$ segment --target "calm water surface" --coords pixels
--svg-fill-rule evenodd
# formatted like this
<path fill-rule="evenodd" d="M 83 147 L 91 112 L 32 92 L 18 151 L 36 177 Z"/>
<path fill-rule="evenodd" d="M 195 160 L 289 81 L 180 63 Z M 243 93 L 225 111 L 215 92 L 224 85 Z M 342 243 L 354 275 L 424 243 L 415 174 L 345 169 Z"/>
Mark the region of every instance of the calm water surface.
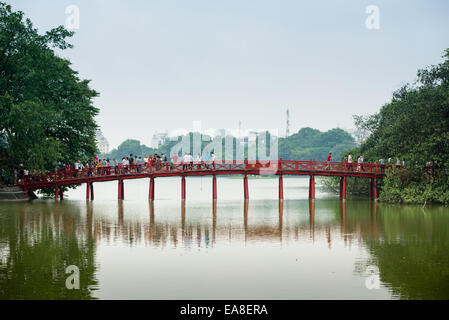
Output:
<path fill-rule="evenodd" d="M 180 200 L 180 178 L 156 178 L 155 204 L 148 203 L 148 180 L 125 181 L 125 201 L 117 201 L 117 182 L 94 183 L 95 201 L 85 202 L 85 185 L 68 192 L 64 201 L 42 200 L 23 203 L 0 203 L 0 299 L 297 299 L 449 299 L 449 209 L 444 207 L 393 206 L 360 199 L 350 199 L 344 204 L 334 196 L 318 192 L 315 202 L 308 201 L 308 178 L 284 178 L 284 202 L 277 201 L 277 179 L 249 179 L 250 202 L 243 202 L 243 179 L 218 178 L 218 202 L 214 205 L 211 199 L 211 177 L 187 178 L 187 200 L 183 206 Z M 76 264 L 80 271 L 80 290 L 67 290 L 65 267 Z"/>

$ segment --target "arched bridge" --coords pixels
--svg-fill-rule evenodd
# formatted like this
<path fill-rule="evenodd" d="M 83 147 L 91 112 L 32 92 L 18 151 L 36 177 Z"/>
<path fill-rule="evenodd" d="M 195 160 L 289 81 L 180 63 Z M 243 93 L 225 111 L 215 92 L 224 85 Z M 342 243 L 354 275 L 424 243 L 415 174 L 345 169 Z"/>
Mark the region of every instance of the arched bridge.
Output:
<path fill-rule="evenodd" d="M 340 199 L 346 199 L 346 193 L 347 177 L 358 177 L 370 179 L 370 197 L 377 199 L 377 181 L 384 176 L 385 171 L 390 166 L 366 163 L 362 164 L 354 163 L 318 161 L 306 161 L 284 160 L 280 159 L 275 161 L 257 161 L 243 160 L 183 163 L 157 163 L 150 166 L 144 165 L 139 165 L 87 168 L 65 171 L 56 171 L 38 175 L 26 175 L 17 183 L 26 191 L 49 187 L 55 187 L 55 199 L 62 198 L 61 186 L 75 184 L 86 183 L 86 199 L 94 200 L 93 182 L 118 180 L 118 199 L 124 199 L 124 180 L 132 179 L 149 178 L 149 199 L 154 201 L 155 178 L 160 177 L 181 176 L 181 197 L 184 201 L 186 197 L 186 176 L 203 176 L 208 175 L 212 176 L 213 200 L 217 200 L 217 187 L 216 176 L 221 175 L 243 175 L 243 191 L 245 200 L 249 199 L 247 175 L 277 175 L 279 180 L 279 199 L 283 200 L 283 175 L 309 175 L 309 199 L 315 199 L 315 176 L 340 176 Z"/>

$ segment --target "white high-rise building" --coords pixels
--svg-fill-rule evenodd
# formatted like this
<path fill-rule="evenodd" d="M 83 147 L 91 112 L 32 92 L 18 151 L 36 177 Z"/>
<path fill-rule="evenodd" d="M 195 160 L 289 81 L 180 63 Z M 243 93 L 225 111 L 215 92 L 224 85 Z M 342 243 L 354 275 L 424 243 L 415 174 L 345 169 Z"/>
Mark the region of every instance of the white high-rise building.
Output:
<path fill-rule="evenodd" d="M 168 136 L 169 135 L 165 132 L 160 133 L 156 132 L 155 132 L 152 138 L 151 143 L 151 148 L 156 149 L 160 147 L 166 140 Z"/>

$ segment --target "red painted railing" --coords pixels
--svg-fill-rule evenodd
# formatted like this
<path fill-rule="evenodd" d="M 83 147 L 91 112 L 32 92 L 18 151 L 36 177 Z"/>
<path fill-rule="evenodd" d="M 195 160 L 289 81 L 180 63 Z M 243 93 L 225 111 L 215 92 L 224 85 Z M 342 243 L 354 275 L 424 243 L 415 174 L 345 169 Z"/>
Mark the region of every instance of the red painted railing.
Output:
<path fill-rule="evenodd" d="M 18 185 L 25 187 L 37 187 L 51 183 L 56 183 L 79 180 L 84 180 L 99 177 L 127 176 L 131 175 L 138 176 L 146 176 L 154 174 L 168 174 L 172 175 L 188 173 L 191 175 L 195 172 L 205 174 L 209 173 L 226 174 L 242 174 L 243 172 L 254 173 L 258 170 L 260 174 L 293 174 L 297 172 L 310 172 L 311 174 L 340 175 L 343 173 L 351 173 L 351 175 L 382 175 L 390 166 L 377 164 L 363 163 L 365 164 L 321 161 L 299 161 L 289 160 L 267 161 L 234 160 L 232 161 L 198 162 L 188 163 L 173 163 L 169 162 L 152 164 L 151 166 L 145 165 L 134 165 L 124 166 L 122 165 L 114 166 L 65 170 L 50 172 L 43 174 L 33 174 L 25 175 L 19 181 Z"/>

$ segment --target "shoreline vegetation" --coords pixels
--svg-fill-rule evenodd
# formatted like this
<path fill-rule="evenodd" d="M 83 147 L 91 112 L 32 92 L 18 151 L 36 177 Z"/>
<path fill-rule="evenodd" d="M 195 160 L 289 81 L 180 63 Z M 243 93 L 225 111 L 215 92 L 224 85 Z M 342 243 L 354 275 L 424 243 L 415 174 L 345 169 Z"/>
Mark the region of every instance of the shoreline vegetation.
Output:
<path fill-rule="evenodd" d="M 405 160 L 405 170 L 392 170 L 387 173 L 385 178 L 379 181 L 380 192 L 379 201 L 391 203 L 426 204 L 437 203 L 446 205 L 449 203 L 449 57 L 449 48 L 444 51 L 442 63 L 418 70 L 417 78 L 413 84 L 406 84 L 394 93 L 391 102 L 384 105 L 378 113 L 366 116 L 354 116 L 355 122 L 358 128 L 368 133 L 368 138 L 359 146 L 346 152 L 351 152 L 354 156 L 363 155 L 366 162 L 377 163 L 382 159 L 392 158 L 393 163 Z M 348 193 L 355 195 L 369 195 L 368 182 L 362 179 L 350 178 L 348 182 Z M 323 186 L 330 191 L 338 191 L 338 183 L 336 179 L 328 178 L 323 181 Z"/>

